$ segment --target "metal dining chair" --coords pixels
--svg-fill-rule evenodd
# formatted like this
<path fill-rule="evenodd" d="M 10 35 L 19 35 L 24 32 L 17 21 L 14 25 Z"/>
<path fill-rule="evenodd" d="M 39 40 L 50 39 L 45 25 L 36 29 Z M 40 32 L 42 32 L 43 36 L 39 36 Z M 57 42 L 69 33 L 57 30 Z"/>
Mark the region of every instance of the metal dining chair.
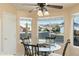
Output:
<path fill-rule="evenodd" d="M 49 56 L 65 56 L 67 48 L 70 42 L 70 39 L 68 39 L 64 47 L 64 49 L 62 55 L 54 53 L 50 53 Z"/>
<path fill-rule="evenodd" d="M 39 50 L 38 45 L 26 44 L 24 44 L 25 52 L 24 56 L 25 55 L 30 56 L 39 56 Z"/>
<path fill-rule="evenodd" d="M 36 55 L 34 56 L 39 55 L 39 50 L 38 45 L 34 45 L 30 43 L 29 38 L 25 38 L 21 40 L 23 41 L 20 43 L 22 43 L 24 47 L 24 52 L 25 50 L 24 55 L 31 56 Z"/>

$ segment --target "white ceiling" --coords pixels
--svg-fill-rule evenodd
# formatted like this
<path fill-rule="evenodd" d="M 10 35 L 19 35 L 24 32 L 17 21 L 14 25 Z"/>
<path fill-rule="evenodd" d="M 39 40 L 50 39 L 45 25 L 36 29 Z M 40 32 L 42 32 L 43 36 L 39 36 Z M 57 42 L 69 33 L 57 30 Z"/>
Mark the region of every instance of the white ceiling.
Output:
<path fill-rule="evenodd" d="M 36 3 L 14 3 L 16 4 L 11 4 L 14 5 L 17 9 L 30 10 L 34 8 L 38 6 L 33 6 L 31 5 L 36 5 Z M 46 4 L 53 5 L 62 5 L 64 10 L 65 7 L 66 8 L 71 7 L 77 4 L 75 3 L 48 3 Z M 54 9 L 56 8 L 51 8 Z"/>

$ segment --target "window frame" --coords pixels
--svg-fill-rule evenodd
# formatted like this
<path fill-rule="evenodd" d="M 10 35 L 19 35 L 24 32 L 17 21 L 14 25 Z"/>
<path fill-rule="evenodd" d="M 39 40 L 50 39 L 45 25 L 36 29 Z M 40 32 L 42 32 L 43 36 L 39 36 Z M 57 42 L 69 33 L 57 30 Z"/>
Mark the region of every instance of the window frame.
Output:
<path fill-rule="evenodd" d="M 27 20 L 31 21 L 31 40 L 32 38 L 32 18 L 26 17 L 20 17 L 19 20 L 19 30 L 20 28 L 20 20 Z M 19 32 L 19 38 L 20 36 L 20 30 Z"/>
<path fill-rule="evenodd" d="M 72 18 L 71 25 L 71 37 L 72 41 L 71 39 L 71 45 L 75 48 L 79 48 L 79 46 L 75 46 L 74 43 L 74 17 L 77 15 L 79 15 L 79 12 L 72 14 Z"/>
<path fill-rule="evenodd" d="M 65 17 L 63 16 L 56 16 L 52 17 L 43 17 L 37 18 L 37 38 L 39 41 L 38 36 L 39 36 L 38 32 L 39 34 L 38 28 L 39 30 L 38 26 L 39 24 L 38 23 L 39 19 L 42 20 L 42 19 L 46 19 L 53 18 L 51 19 L 58 18 L 63 18 L 64 22 L 64 30 L 63 37 L 64 35 L 64 40 L 62 44 L 64 43 L 65 39 Z"/>

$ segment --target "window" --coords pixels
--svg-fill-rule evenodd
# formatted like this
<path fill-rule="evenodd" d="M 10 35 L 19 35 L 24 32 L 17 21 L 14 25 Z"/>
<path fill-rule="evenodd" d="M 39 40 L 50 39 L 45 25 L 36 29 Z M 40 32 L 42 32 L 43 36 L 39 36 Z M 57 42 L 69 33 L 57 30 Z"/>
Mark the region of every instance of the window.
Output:
<path fill-rule="evenodd" d="M 25 20 L 25 18 L 21 18 L 20 21 L 20 38 L 23 39 L 29 37 L 31 40 L 31 23 L 32 25 L 31 20 L 30 18 L 26 18 Z"/>
<path fill-rule="evenodd" d="M 55 42 L 59 43 L 63 43 L 64 39 L 64 18 L 62 17 L 58 17 L 54 18 L 39 18 L 38 21 L 38 37 L 39 41 L 45 41 L 46 37 L 51 36 L 56 36 L 55 41 Z"/>
<path fill-rule="evenodd" d="M 73 26 L 74 24 L 73 30 L 74 28 L 73 33 L 74 31 L 73 35 L 74 33 L 73 39 L 74 37 L 73 44 L 74 42 L 74 46 L 79 46 L 79 14 L 75 15 L 74 14 L 74 19 Z"/>

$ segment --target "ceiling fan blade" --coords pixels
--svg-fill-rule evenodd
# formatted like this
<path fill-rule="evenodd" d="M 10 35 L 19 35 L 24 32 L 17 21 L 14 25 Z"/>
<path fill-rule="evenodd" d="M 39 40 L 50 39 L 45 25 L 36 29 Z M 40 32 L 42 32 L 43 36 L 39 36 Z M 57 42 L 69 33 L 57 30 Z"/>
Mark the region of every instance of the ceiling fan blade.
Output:
<path fill-rule="evenodd" d="M 39 9 L 39 7 L 36 7 L 36 8 L 29 10 L 29 14 L 30 13 Z"/>
<path fill-rule="evenodd" d="M 34 9 L 30 10 L 29 11 L 30 14 Z"/>
<path fill-rule="evenodd" d="M 37 4 L 35 3 L 21 3 L 22 6 L 37 6 Z"/>
<path fill-rule="evenodd" d="M 64 8 L 62 7 L 64 6 L 52 5 L 47 5 L 47 7 L 55 8 L 60 9 Z"/>

